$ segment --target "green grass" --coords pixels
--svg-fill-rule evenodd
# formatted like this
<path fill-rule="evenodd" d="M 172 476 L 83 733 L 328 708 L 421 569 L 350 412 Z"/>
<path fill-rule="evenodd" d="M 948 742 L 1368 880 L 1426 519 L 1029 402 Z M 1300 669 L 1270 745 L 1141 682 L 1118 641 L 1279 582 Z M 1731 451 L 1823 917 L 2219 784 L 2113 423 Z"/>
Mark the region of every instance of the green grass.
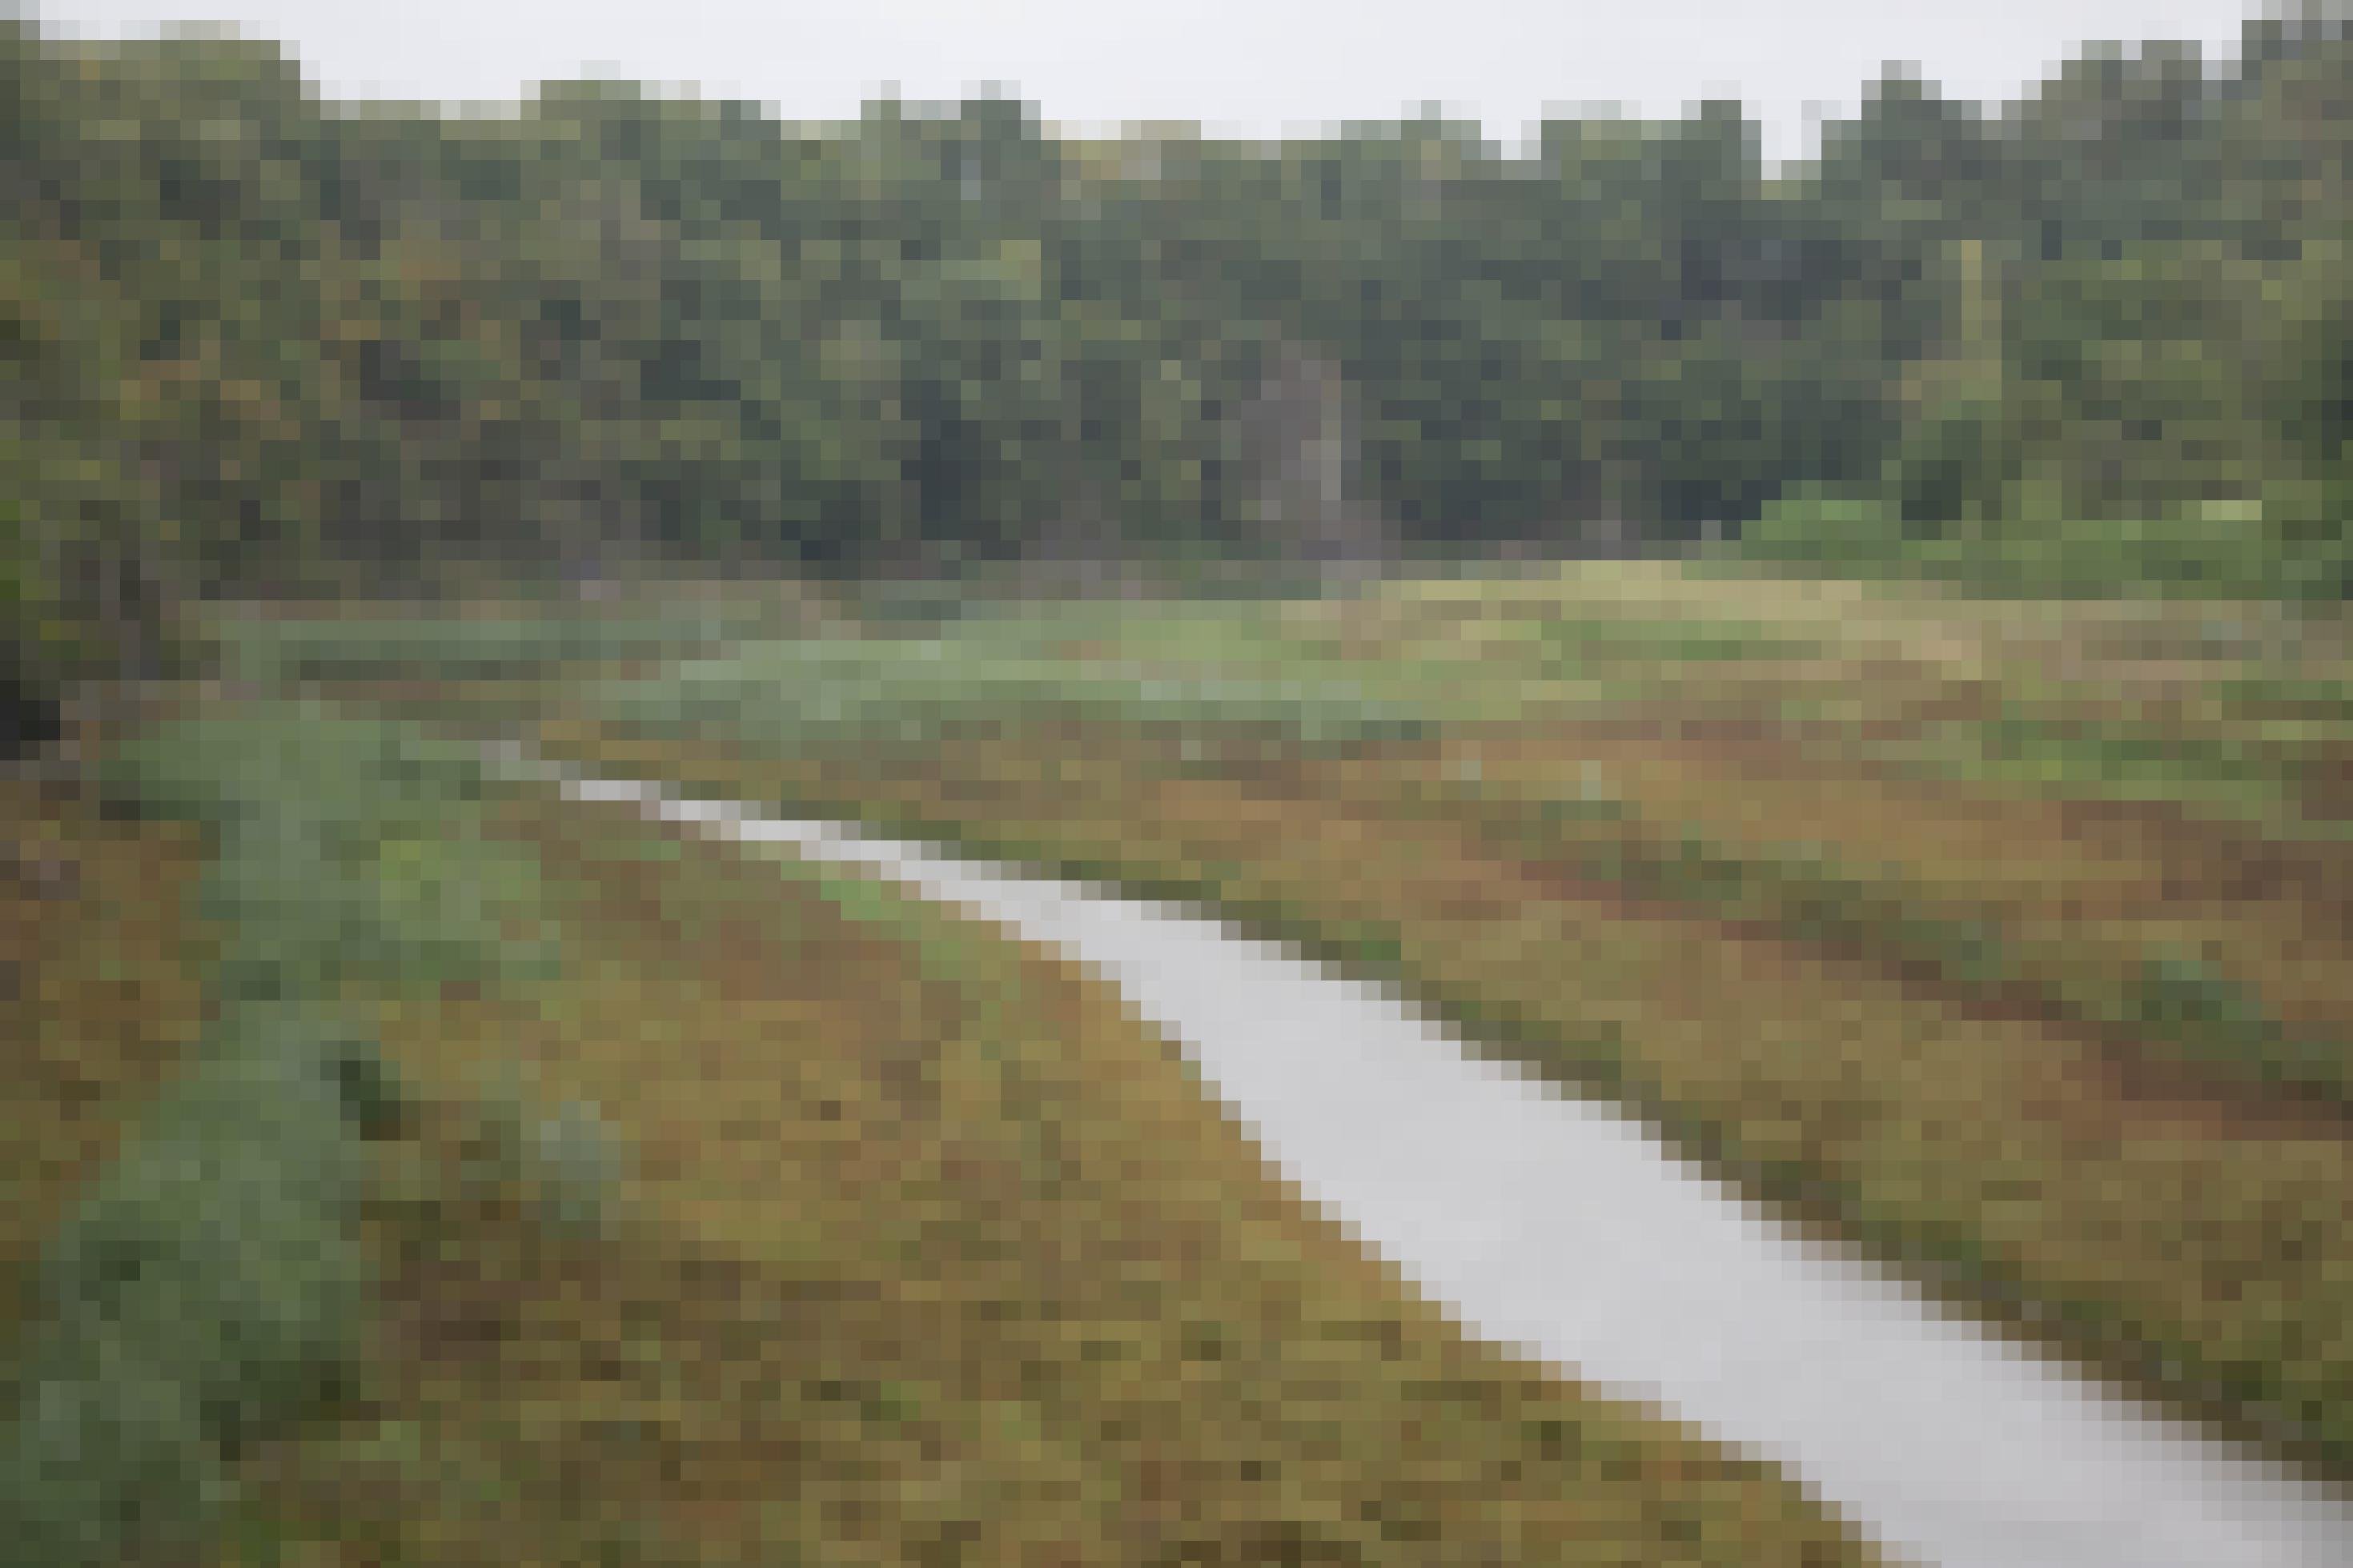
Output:
<path fill-rule="evenodd" d="M 170 721 L 150 730 L 106 763 L 110 788 L 138 809 L 192 818 L 212 827 L 218 848 L 200 898 L 223 936 L 218 983 L 227 994 L 332 995 L 349 984 L 405 986 L 468 979 L 527 984 L 554 961 L 554 947 L 530 865 L 483 842 L 477 824 L 487 776 L 472 752 L 391 721 L 358 718 L 314 702 L 296 702 Z"/>
<path fill-rule="evenodd" d="M 596 661 L 673 658 L 744 638 L 776 636 L 783 617 L 776 609 L 739 605 L 686 608 L 654 615 L 570 607 L 534 614 L 423 617 L 364 616 L 227 621 L 215 633 L 224 674 L 249 683 L 383 679 L 489 680 L 525 678 L 562 666 Z"/>
<path fill-rule="evenodd" d="M 2257 674 L 2217 681 L 2212 696 L 2224 710 L 2254 719 L 2300 725 L 2324 726 L 2330 735 L 2353 734 L 2353 685 L 2343 680 Z"/>
<path fill-rule="evenodd" d="M 1447 721 L 1521 718 L 1533 703 L 1633 698 L 1661 665 L 1707 664 L 1810 650 L 1812 642 L 1740 624 L 1708 626 L 1627 618 L 1587 622 L 1520 618 L 1475 641 L 1436 631 L 1371 658 L 1352 652 L 1320 614 L 1300 616 L 1295 601 L 1236 605 L 1051 606 L 1029 616 L 976 616 L 928 637 L 777 642 L 743 647 L 723 658 L 684 659 L 660 674 L 604 684 L 586 699 L 598 717 L 654 734 L 715 723 L 758 732 L 769 744 L 930 744 L 944 733 L 983 732 L 1010 724 L 1082 721 L 1263 734 L 1309 747 L 1424 735 Z"/>
<path fill-rule="evenodd" d="M 0 1560 L 61 1567 L 188 1545 L 231 1499 L 227 1465 L 239 1451 L 343 1397 L 358 1370 L 371 1282 L 355 1226 L 365 1181 L 359 1141 L 390 1134 L 402 1121 L 406 1093 L 372 1036 L 354 1024 L 353 992 L 430 988 L 454 978 L 527 982 L 546 973 L 553 946 L 515 928 L 543 911 L 530 862 L 485 843 L 474 821 L 488 786 L 466 753 L 401 727 L 294 703 L 162 722 L 109 756 L 100 773 L 117 805 L 205 824 L 216 843 L 198 900 L 216 935 L 213 1027 L 51 1240 L 38 1268 L 30 1330 L 10 1362 L 0 1459 Z M 595 1188 L 604 1150 L 575 1118 L 562 1122 L 538 1156 L 565 1195 Z"/>
<path fill-rule="evenodd" d="M 1815 643 L 1742 623 L 1700 626 L 1661 620 L 1517 617 L 1472 640 L 1440 627 L 1369 658 L 1352 649 L 1321 606 L 1280 600 L 1250 604 L 1055 605 L 1021 612 L 976 612 L 928 636 L 788 641 L 746 646 L 721 658 L 682 659 L 664 673 L 607 684 L 588 699 L 600 716 L 653 733 L 714 722 L 754 728 L 776 744 L 880 742 L 923 745 L 945 733 L 1067 719 L 1259 733 L 1310 746 L 1419 735 L 1446 721 L 1519 718 L 1533 702 L 1634 697 L 1661 667 L 1806 653 Z"/>
<path fill-rule="evenodd" d="M 221 829 L 294 805 L 320 814 L 353 835 L 433 824 L 440 811 L 480 796 L 486 773 L 467 747 L 436 741 L 410 725 L 344 712 L 327 704 L 300 699 L 170 718 L 133 737 L 100 761 L 98 777 L 117 803 L 128 810 L 194 820 Z"/>
<path fill-rule="evenodd" d="M 1472 700 L 1490 716 L 1507 716 L 1514 702 L 1542 696 L 1554 682 L 1606 679 L 1626 687 L 1660 679 L 1704 679 L 1679 668 L 1760 658 L 1798 657 L 1820 651 L 1819 640 L 1736 620 L 1704 623 L 1628 615 L 1559 615 L 1493 606 L 1496 612 L 1451 622 L 1441 616 L 1399 626 L 1393 639 L 1368 647 L 1351 633 L 1349 602 L 1288 599 L 1255 604 L 1162 604 L 1125 606 L 1054 605 L 1030 612 L 965 620 L 941 639 L 960 657 L 1002 653 L 1093 666 L 1132 666 L 1314 685 L 1350 683 L 1404 698 Z"/>
<path fill-rule="evenodd" d="M 757 732 L 771 745 L 926 745 L 944 733 L 986 731 L 1005 726 L 1084 719 L 1149 726 L 1263 731 L 1311 745 L 1423 732 L 1446 712 L 1435 695 L 1407 697 L 1335 670 L 1298 677 L 1236 676 L 1217 670 L 1161 672 L 1069 658 L 976 650 L 947 638 L 915 641 L 816 642 L 764 646 L 724 659 L 685 661 L 659 677 L 613 682 L 590 696 L 590 705 L 602 718 L 647 733 L 678 732 L 718 723 Z"/>
<path fill-rule="evenodd" d="M 1905 527 L 1883 502 L 1807 490 L 1780 499 L 1719 554 L 1723 560 L 1779 563 L 1805 573 L 1839 577 L 1871 575 L 1947 583 L 1977 594 L 2016 598 L 2106 600 L 2124 594 L 2178 599 L 2274 599 L 2289 602 L 2335 595 L 2329 561 L 2292 562 L 2265 536 L 2260 507 L 2208 506 L 2158 518 L 2095 520 L 2041 519 Z"/>

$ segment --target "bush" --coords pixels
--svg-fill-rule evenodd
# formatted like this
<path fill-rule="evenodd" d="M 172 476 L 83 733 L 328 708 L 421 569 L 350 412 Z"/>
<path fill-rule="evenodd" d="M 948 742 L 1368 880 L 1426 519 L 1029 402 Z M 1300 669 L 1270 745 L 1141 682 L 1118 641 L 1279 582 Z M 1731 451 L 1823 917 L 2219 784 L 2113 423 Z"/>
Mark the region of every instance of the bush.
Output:
<path fill-rule="evenodd" d="M 343 1129 L 369 1139 L 392 1132 L 411 1109 L 410 1094 L 376 1040 L 332 1006 L 305 1003 L 246 1002 L 227 1004 L 210 1034 L 214 1065 L 159 1104 L 158 1114 L 174 1114 L 173 1107 L 234 1091 L 302 1110 L 302 1125 L 329 1130 L 339 1115 Z M 301 1135 L 296 1127 L 273 1129 L 279 1135 Z"/>
<path fill-rule="evenodd" d="M 551 973 L 558 957 L 535 868 L 523 850 L 493 844 L 456 822 L 433 834 L 399 834 L 355 843 L 340 837 L 332 824 L 290 814 L 270 823 L 251 823 L 229 832 L 202 889 L 202 907 L 227 932 L 216 979 L 224 995 L 269 998 L 331 994 L 353 979 L 399 987 L 462 980 L 516 984 Z"/>
<path fill-rule="evenodd" d="M 203 889 L 202 907 L 227 932 L 216 981 L 226 996 L 290 999 L 332 992 L 354 978 L 396 986 L 460 979 L 504 983 L 545 974 L 556 956 L 552 940 L 511 940 L 509 927 L 545 924 L 534 866 L 523 852 L 491 846 L 479 829 L 484 771 L 480 759 L 396 723 L 358 720 L 293 705 L 258 714 L 180 721 L 157 727 L 107 764 L 110 790 L 143 811 L 194 818 L 216 828 L 218 850 Z"/>
<path fill-rule="evenodd" d="M 543 1223 L 576 1237 L 604 1234 L 618 1215 L 621 1188 L 627 1175 L 627 1157 L 617 1135 L 593 1105 L 575 1100 L 566 1100 L 551 1115 L 534 1115 L 520 1073 L 512 1067 L 486 1076 L 476 1109 L 480 1135 L 476 1142 L 476 1162 L 465 1177 L 476 1189 L 521 1188 Z"/>
<path fill-rule="evenodd" d="M 567 1100 L 553 1115 L 539 1120 L 533 1127 L 526 1169 L 543 1219 L 554 1227 L 576 1235 L 604 1234 L 616 1215 L 625 1162 L 616 1136 L 594 1107 L 578 1100 Z"/>
<path fill-rule="evenodd" d="M 140 811 L 193 818 L 215 827 L 218 850 L 202 889 L 202 908 L 226 932 L 216 982 L 228 998 L 291 1000 L 333 993 L 353 980 L 399 986 L 467 979 L 504 984 L 545 976 L 558 956 L 553 936 L 521 934 L 549 926 L 534 863 L 525 852 L 491 844 L 480 829 L 480 805 L 488 773 L 481 757 L 396 721 L 357 719 L 301 703 L 158 725 L 104 764 L 108 791 Z"/>
<path fill-rule="evenodd" d="M 97 1332 L 118 1337 L 184 1383 L 210 1439 L 230 1447 L 304 1409 L 355 1369 L 366 1274 L 348 1223 L 364 1175 L 342 1099 L 325 1070 L 326 1056 L 246 1049 L 227 1052 L 188 1072 L 57 1235 L 36 1278 L 43 1317 L 69 1339 Z"/>
<path fill-rule="evenodd" d="M 0 1553 L 46 1563 L 116 1561 L 139 1543 L 195 1530 L 220 1497 L 223 1456 L 332 1399 L 358 1372 L 368 1271 L 349 1222 L 365 1175 L 354 1137 L 399 1104 L 399 1089 L 375 1045 L 317 1008 L 248 1005 L 229 1009 L 195 1064 L 174 1081 L 53 1238 L 36 1272 L 36 1324 L 14 1384 L 14 1419 L 0 1436 Z"/>
<path fill-rule="evenodd" d="M 184 718 L 155 725 L 103 763 L 100 782 L 118 800 L 153 814 L 185 817 L 219 827 L 294 808 L 348 839 L 361 840 L 404 827 L 423 828 L 460 805 L 480 799 L 485 769 L 466 748 L 433 740 L 411 725 L 393 721 L 358 718 L 302 701 L 221 715 Z"/>
<path fill-rule="evenodd" d="M 26 1382 L 20 1417 L 0 1432 L 0 1563 L 32 1568 L 92 1568 L 117 1563 L 140 1552 L 194 1543 L 229 1490 L 216 1449 L 205 1435 L 186 1382 L 122 1342 L 90 1336 L 77 1343 L 72 1355 L 43 1354 Z"/>
<path fill-rule="evenodd" d="M 328 1404 L 356 1378 L 367 1282 L 360 1253 L 342 1215 L 291 1189 L 293 1173 L 259 1162 L 190 1160 L 159 1190 L 118 1194 L 77 1227 L 73 1246 L 47 1271 L 43 1294 L 67 1337 L 117 1335 L 178 1380 L 195 1407 L 204 1435 L 227 1453 Z"/>

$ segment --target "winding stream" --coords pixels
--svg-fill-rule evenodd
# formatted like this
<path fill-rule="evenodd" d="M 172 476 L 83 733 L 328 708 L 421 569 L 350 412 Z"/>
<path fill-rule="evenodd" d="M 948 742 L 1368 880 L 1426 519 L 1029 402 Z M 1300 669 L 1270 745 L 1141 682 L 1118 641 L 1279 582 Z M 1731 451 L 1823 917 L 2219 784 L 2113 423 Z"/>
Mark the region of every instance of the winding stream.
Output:
<path fill-rule="evenodd" d="M 1926 1303 L 1879 1268 L 1795 1238 L 1664 1151 L 1637 1124 L 1465 1053 L 1455 1037 L 1377 988 L 1343 978 L 1183 909 L 1134 902 L 820 823 L 770 818 L 635 784 L 564 779 L 574 798 L 636 802 L 650 814 L 740 840 L 785 845 L 815 860 L 868 868 L 1056 948 L 1117 982 L 1139 1015 L 1168 1031 L 1297 1184 L 1481 1334 L 1546 1358 L 1599 1388 L 1639 1397 L 1783 1465 L 1900 1556 L 1948 1568 L 2342 1568 L 2353 1563 L 2353 1510 Z"/>

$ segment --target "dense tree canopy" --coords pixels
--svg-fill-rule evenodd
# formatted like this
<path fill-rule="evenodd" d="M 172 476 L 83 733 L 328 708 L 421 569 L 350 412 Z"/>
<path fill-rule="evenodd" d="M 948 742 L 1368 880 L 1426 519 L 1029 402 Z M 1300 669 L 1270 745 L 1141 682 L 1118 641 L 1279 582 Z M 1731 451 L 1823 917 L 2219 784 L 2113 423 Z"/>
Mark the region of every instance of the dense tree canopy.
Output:
<path fill-rule="evenodd" d="M 1099 142 L 1053 137 L 1017 101 L 872 105 L 855 123 L 817 126 L 597 81 L 549 84 L 518 114 L 490 120 L 322 104 L 274 45 L 207 35 L 99 46 L 0 24 L 0 391 L 13 438 L 0 445 L 0 596 L 23 667 L 148 659 L 145 610 L 192 594 L 438 580 L 474 570 L 588 572 L 659 559 L 847 573 L 1050 549 L 1279 558 L 1296 543 L 1263 479 L 1268 376 L 1302 354 L 1337 369 L 1353 409 L 1350 496 L 1417 554 L 1576 542 L 1602 522 L 1653 541 L 1740 526 L 1799 497 L 1843 496 L 1905 537 L 2226 514 L 2289 586 L 2341 593 L 2353 278 L 2348 231 L 2353 47 L 2332 10 L 2252 23 L 2242 60 L 2216 71 L 2179 46 L 2087 52 L 1999 119 L 1892 75 L 1808 166 L 1768 175 L 1740 106 L 1710 102 L 1676 123 L 1556 121 L 1518 157 L 1435 115 L 1271 145 L 1210 141 L 1182 126 Z"/>

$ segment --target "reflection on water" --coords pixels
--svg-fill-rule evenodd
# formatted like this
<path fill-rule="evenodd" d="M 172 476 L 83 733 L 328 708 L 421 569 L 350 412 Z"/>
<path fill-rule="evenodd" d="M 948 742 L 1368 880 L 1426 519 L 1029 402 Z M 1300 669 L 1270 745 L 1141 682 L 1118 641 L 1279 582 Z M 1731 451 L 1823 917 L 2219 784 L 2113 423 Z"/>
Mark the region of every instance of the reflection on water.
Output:
<path fill-rule="evenodd" d="M 1879 1270 L 1788 1236 L 1606 1109 L 1564 1098 L 1504 1067 L 1468 1058 L 1452 1036 L 1389 996 L 1184 910 L 1106 897 L 820 824 L 760 818 L 735 807 L 661 797 L 637 784 L 575 782 L 579 797 L 626 801 L 745 840 L 789 844 L 812 858 L 870 867 L 1059 949 L 1116 980 L 1139 1013 L 1170 1032 L 1299 1186 L 1483 1336 L 1517 1344 L 1608 1390 L 1637 1396 L 1780 1462 L 1896 1552 L 1943 1568 L 2341 1568 L 2353 1563 L 2353 1512 L 1922 1302 Z"/>

